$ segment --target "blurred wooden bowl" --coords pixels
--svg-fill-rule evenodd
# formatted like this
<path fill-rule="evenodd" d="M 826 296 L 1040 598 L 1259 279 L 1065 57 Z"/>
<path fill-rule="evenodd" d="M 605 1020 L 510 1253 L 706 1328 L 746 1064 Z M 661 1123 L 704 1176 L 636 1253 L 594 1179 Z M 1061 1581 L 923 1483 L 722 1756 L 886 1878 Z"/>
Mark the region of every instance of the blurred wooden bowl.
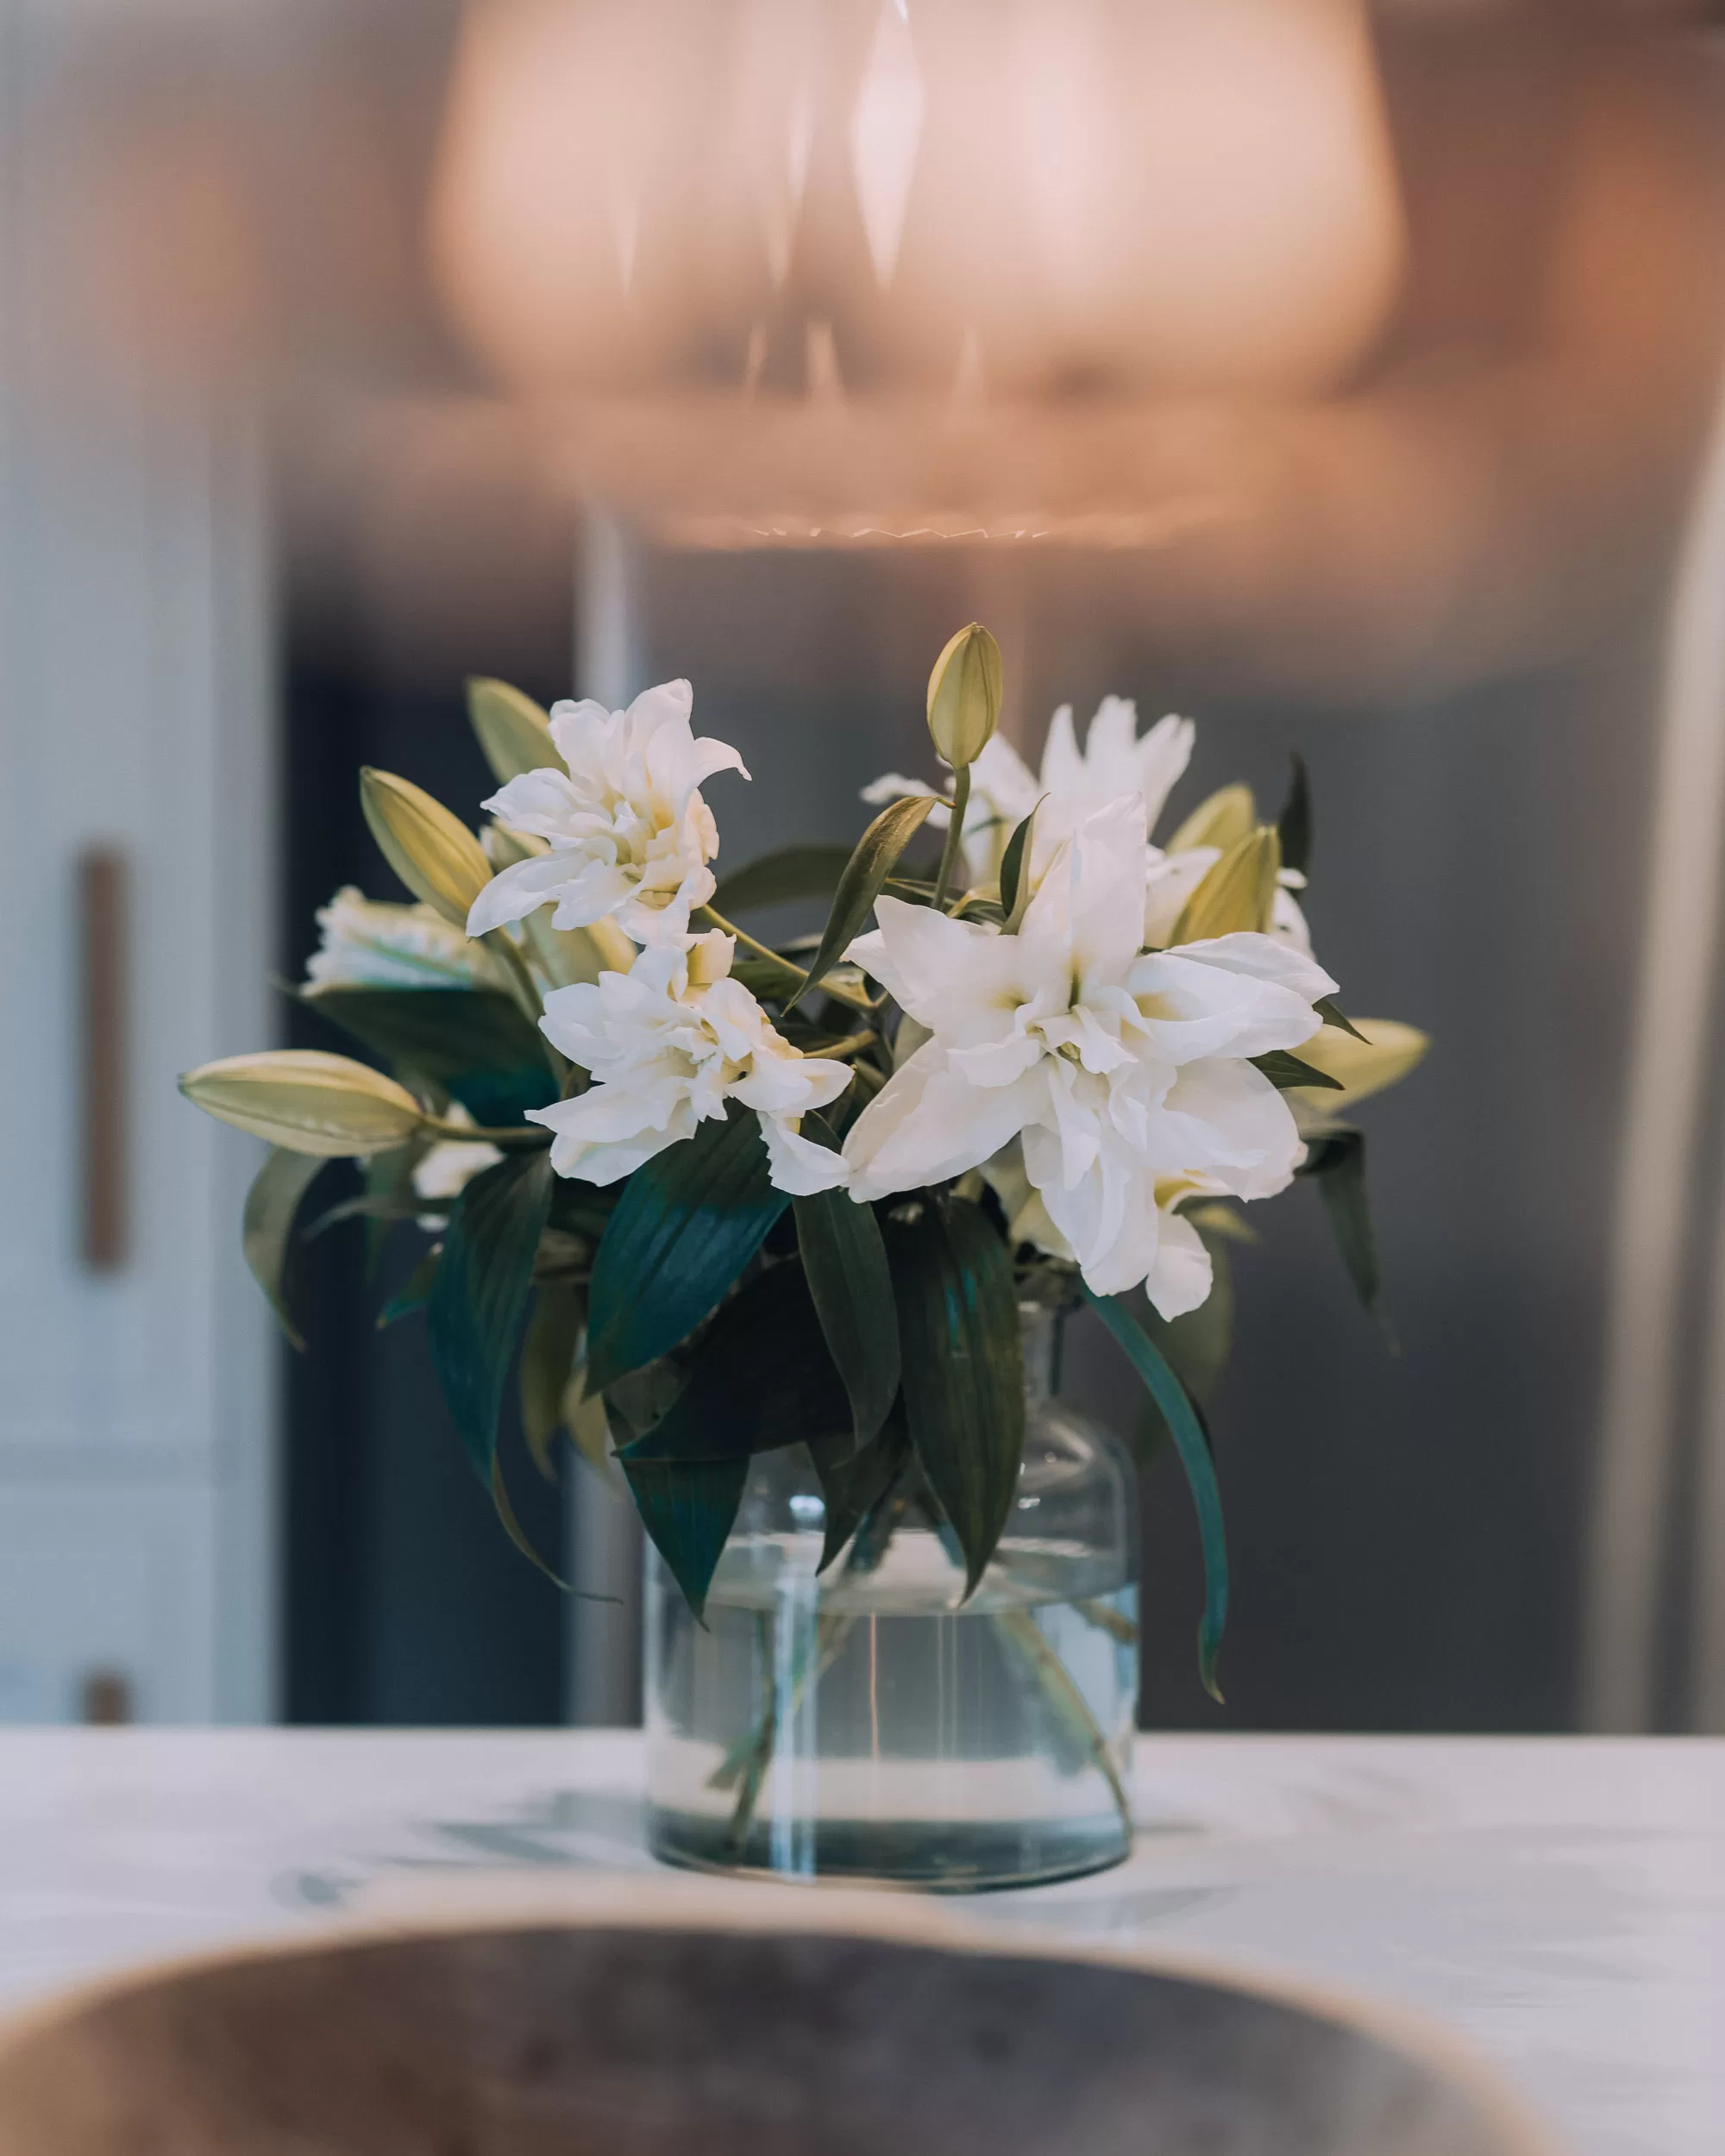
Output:
<path fill-rule="evenodd" d="M 743 1896 L 616 1880 L 553 1921 L 486 1921 L 347 1933 L 146 1971 L 74 1995 L 0 2034 L 0 2156 L 1553 2156 L 1552 2146 L 1481 2070 L 1419 2028 L 1306 1993 L 947 1922 L 911 1900 L 759 1888 Z"/>

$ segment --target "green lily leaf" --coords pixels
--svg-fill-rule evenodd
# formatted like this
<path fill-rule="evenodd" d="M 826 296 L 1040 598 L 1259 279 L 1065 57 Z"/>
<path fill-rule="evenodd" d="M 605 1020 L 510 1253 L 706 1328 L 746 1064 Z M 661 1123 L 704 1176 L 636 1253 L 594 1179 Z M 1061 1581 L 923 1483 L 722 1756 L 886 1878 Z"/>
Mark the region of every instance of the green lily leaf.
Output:
<path fill-rule="evenodd" d="M 367 1217 L 365 1234 L 366 1254 L 365 1277 L 367 1286 L 374 1282 L 392 1221 L 405 1213 L 414 1218 L 428 1209 L 416 1204 L 412 1174 L 429 1148 L 423 1142 L 417 1142 L 391 1151 L 372 1155 L 359 1163 L 367 1198 L 373 1203 Z"/>
<path fill-rule="evenodd" d="M 524 1441 L 536 1466 L 546 1481 L 556 1481 L 551 1448 L 557 1431 L 565 1422 L 565 1396 L 575 1361 L 585 1314 L 585 1296 L 578 1286 L 560 1282 L 540 1284 L 536 1292 L 533 1312 L 523 1347 L 519 1376 L 521 1417 Z"/>
<path fill-rule="evenodd" d="M 1296 752 L 1290 756 L 1291 770 L 1289 791 L 1276 825 L 1281 844 L 1281 863 L 1284 868 L 1308 874 L 1312 847 L 1313 826 L 1308 774 L 1303 758 Z"/>
<path fill-rule="evenodd" d="M 550 1225 L 558 1231 L 596 1242 L 601 1237 L 625 1185 L 594 1186 L 574 1178 L 556 1177 L 550 1213 Z"/>
<path fill-rule="evenodd" d="M 635 1171 L 612 1213 L 595 1257 L 589 1303 L 588 1385 L 592 1391 L 605 1391 L 617 1379 L 668 1352 L 716 1307 L 791 1200 L 771 1184 L 757 1116 L 734 1105 L 729 1119 L 704 1121 L 692 1138 L 664 1150 Z"/>
<path fill-rule="evenodd" d="M 1281 1091 L 1306 1087 L 1318 1087 L 1338 1090 L 1346 1090 L 1341 1081 L 1285 1050 L 1275 1050 L 1248 1060 Z"/>
<path fill-rule="evenodd" d="M 919 797 L 893 802 L 869 824 L 852 853 L 837 885 L 828 921 L 806 980 L 786 1005 L 787 1010 L 814 987 L 840 958 L 862 929 L 884 883 L 935 803 L 930 798 Z"/>
<path fill-rule="evenodd" d="M 1020 890 L 1021 881 L 1026 873 L 1032 845 L 1035 820 L 1041 804 L 1040 799 L 1013 831 L 1003 854 L 1000 875 L 1000 902 L 1009 933 L 1017 931 L 1030 898 L 1028 889 Z"/>
<path fill-rule="evenodd" d="M 694 1359 L 688 1380 L 668 1410 L 621 1453 L 624 1462 L 730 1459 L 780 1448 L 806 1438 L 850 1434 L 851 1413 L 845 1388 L 825 1344 L 807 1281 L 795 1263 L 780 1263 L 755 1279 L 721 1309 Z"/>
<path fill-rule="evenodd" d="M 1235 1299 L 1226 1244 L 1244 1224 L 1219 1206 L 1188 1212 L 1210 1256 L 1213 1271 L 1212 1290 L 1201 1306 L 1173 1320 L 1164 1319 L 1140 1290 L 1128 1299 L 1131 1313 L 1166 1360 L 1202 1417 L 1225 1375 L 1232 1347 Z M 1146 1394 L 1135 1447 L 1140 1466 L 1145 1466 L 1173 1441 L 1170 1429 L 1154 1398 Z"/>
<path fill-rule="evenodd" d="M 612 1494 L 619 1491 L 618 1470 L 614 1459 L 610 1420 L 605 1397 L 586 1392 L 585 1359 L 579 1357 L 572 1368 L 562 1405 L 562 1422 L 577 1450 Z"/>
<path fill-rule="evenodd" d="M 704 1622 L 706 1602 L 712 1580 L 737 1514 L 750 1468 L 747 1456 L 718 1461 L 621 1462 L 644 1527 L 671 1571 L 697 1620 Z"/>
<path fill-rule="evenodd" d="M 1166 1360 L 1119 1299 L 1097 1295 L 1085 1285 L 1082 1292 L 1128 1357 L 1160 1410 L 1170 1432 L 1190 1489 L 1198 1520 L 1206 1579 L 1205 1605 L 1199 1628 L 1200 1674 L 1206 1689 L 1220 1702 L 1222 1697 L 1217 1683 L 1217 1663 L 1226 1617 L 1228 1594 L 1226 1550 L 1220 1495 L 1208 1442 L 1193 1404 Z"/>
<path fill-rule="evenodd" d="M 888 1222 L 887 1244 L 894 1279 L 902 1350 L 904 1395 L 911 1444 L 964 1556 L 967 1597 L 982 1578 L 1011 1514 L 1022 1457 L 1025 1425 L 1022 1347 L 1009 1251 L 986 1215 L 978 1206 L 956 1200 L 944 1206 L 927 1202 L 913 1222 Z"/>
<path fill-rule="evenodd" d="M 809 1440 L 809 1450 L 820 1484 L 825 1508 L 825 1538 L 818 1570 L 825 1570 L 834 1562 L 885 1494 L 904 1463 L 909 1451 L 908 1433 L 901 1404 L 873 1442 L 856 1451 L 846 1438 L 819 1438 Z"/>
<path fill-rule="evenodd" d="M 837 1189 L 795 1198 L 793 1202 L 803 1268 L 826 1344 L 849 1396 L 855 1447 L 859 1450 L 873 1440 L 890 1410 L 900 1385 L 900 1346 L 892 1277 L 879 1225 L 871 1206 L 854 1203 L 844 1190 Z M 803 1134 L 837 1149 L 830 1129 L 819 1116 L 804 1118 Z"/>
<path fill-rule="evenodd" d="M 687 1372 L 669 1357 L 655 1361 L 615 1382 L 601 1395 L 594 1395 L 602 1403 L 612 1446 L 618 1456 L 668 1413 L 686 1382 Z"/>
<path fill-rule="evenodd" d="M 304 1196 L 327 1162 L 321 1156 L 276 1148 L 271 1150 L 248 1189 L 242 1216 L 242 1247 L 246 1263 L 267 1296 L 286 1338 L 296 1351 L 304 1353 L 306 1345 L 292 1320 L 285 1294 L 285 1273 L 294 1221 Z"/>
<path fill-rule="evenodd" d="M 510 1496 L 499 1460 L 492 1458 L 490 1489 L 498 1517 L 511 1541 L 555 1587 L 568 1593 L 569 1585 L 541 1555 L 521 1525 Z"/>
<path fill-rule="evenodd" d="M 527 1108 L 544 1106 L 557 1098 L 557 1086 L 544 1059 L 545 1043 L 511 996 L 486 989 L 375 989 L 340 987 L 298 998 L 308 1007 L 329 1019 L 400 1071 L 414 1073 L 455 1097 L 480 1125 L 494 1127 L 518 1121 Z"/>
<path fill-rule="evenodd" d="M 1344 1013 L 1334 998 L 1323 998 L 1311 1006 L 1327 1025 L 1340 1030 L 1367 1046 L 1372 1045 L 1368 1037 Z"/>
<path fill-rule="evenodd" d="M 831 899 L 850 859 L 851 849 L 841 844 L 803 844 L 786 848 L 754 860 L 721 881 L 711 904 L 725 917 L 797 900 L 816 898 Z"/>
<path fill-rule="evenodd" d="M 386 1303 L 376 1319 L 377 1328 L 381 1331 L 429 1303 L 442 1247 L 441 1243 L 432 1245 L 421 1257 L 400 1291 Z"/>
<path fill-rule="evenodd" d="M 548 1154 L 511 1155 L 470 1181 L 455 1203 L 427 1308 L 432 1359 L 464 1449 L 487 1489 L 492 1489 L 497 1426 L 506 1379 L 526 1316 L 534 1259 L 549 1208 L 552 1175 Z"/>
<path fill-rule="evenodd" d="M 1383 1323 L 1379 1306 L 1382 1284 L 1381 1266 L 1367 1193 L 1364 1134 L 1358 1130 L 1343 1125 L 1309 1143 L 1307 1159 L 1300 1173 L 1316 1181 L 1334 1237 L 1350 1278 L 1365 1311 Z"/>

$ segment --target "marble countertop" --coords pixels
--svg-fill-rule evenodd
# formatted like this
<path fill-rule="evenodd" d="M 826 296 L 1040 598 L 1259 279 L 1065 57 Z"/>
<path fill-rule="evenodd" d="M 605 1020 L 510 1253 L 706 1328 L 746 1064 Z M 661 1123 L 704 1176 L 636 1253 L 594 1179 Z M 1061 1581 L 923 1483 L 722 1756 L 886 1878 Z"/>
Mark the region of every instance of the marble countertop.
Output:
<path fill-rule="evenodd" d="M 1425 2010 L 1493 2060 L 1583 2156 L 1717 2156 L 1725 2147 L 1725 1741 L 1561 1739 L 1370 1739 L 1149 1737 L 1138 1758 L 1139 1845 L 1128 1865 L 1088 1879 L 963 1903 L 977 1923 L 1142 1942 L 1248 1968 L 1311 1977 Z M 639 1736 L 624 1733 L 39 1731 L 0 1733 L 0 2011 L 87 1977 L 178 1952 L 305 1931 L 329 1917 L 451 1879 L 530 1867 L 651 1869 L 638 1833 Z"/>

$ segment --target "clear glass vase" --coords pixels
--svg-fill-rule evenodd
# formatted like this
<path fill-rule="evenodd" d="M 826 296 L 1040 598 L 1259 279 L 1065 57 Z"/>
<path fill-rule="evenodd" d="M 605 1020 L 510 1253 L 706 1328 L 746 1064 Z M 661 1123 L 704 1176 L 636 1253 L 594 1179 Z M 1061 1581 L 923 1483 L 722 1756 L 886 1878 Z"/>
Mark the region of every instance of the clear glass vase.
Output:
<path fill-rule="evenodd" d="M 969 1601 L 951 1539 L 913 1485 L 899 1487 L 889 1539 L 868 1521 L 846 1552 L 819 1577 L 825 1513 L 812 1463 L 800 1445 L 758 1457 L 699 1626 L 656 1554 L 646 1588 L 649 1846 L 664 1860 L 697 1867 L 889 1881 L 947 1891 L 1000 1887 L 1073 1876 L 1120 1862 L 1131 1848 L 1130 1771 L 1138 1694 L 1137 1530 L 1132 1463 L 1118 1440 L 1055 1396 L 1059 1319 L 1051 1311 L 1023 1312 L 1028 1418 L 1017 1501 L 995 1557 Z"/>

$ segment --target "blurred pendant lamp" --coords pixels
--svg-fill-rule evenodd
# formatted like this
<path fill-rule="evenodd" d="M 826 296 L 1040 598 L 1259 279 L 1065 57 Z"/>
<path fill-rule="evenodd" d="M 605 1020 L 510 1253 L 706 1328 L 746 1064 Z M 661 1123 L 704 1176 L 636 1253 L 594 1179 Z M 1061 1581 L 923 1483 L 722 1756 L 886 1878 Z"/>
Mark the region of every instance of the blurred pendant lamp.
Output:
<path fill-rule="evenodd" d="M 713 542 L 858 539 L 919 531 L 1082 537 L 1099 504 L 1124 507 L 1112 442 L 1123 429 L 1197 402 L 1307 399 L 1339 387 L 1368 354 L 1393 304 L 1402 266 L 1402 224 L 1364 0 L 470 0 L 454 72 L 430 213 L 433 269 L 448 310 L 478 358 L 510 394 L 553 410 L 581 483 L 650 521 Z"/>

